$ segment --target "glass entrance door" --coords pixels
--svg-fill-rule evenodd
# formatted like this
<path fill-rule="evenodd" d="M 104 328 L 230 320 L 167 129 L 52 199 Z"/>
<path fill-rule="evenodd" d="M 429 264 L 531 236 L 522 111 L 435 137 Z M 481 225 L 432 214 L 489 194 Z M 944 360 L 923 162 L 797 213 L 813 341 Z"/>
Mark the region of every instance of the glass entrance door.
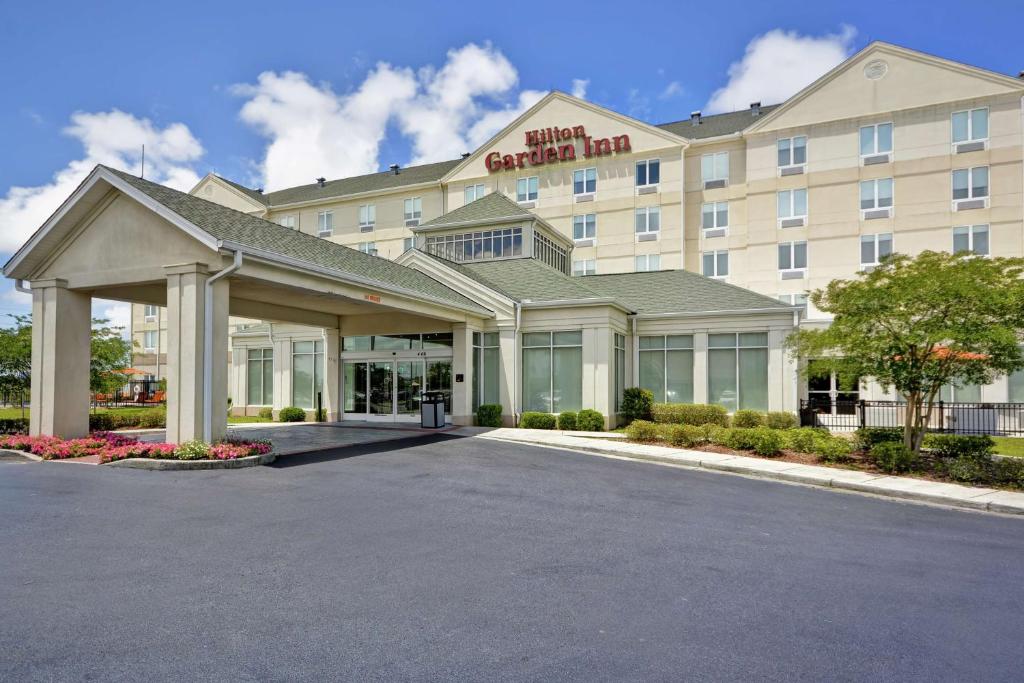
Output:
<path fill-rule="evenodd" d="M 394 406 L 393 383 L 394 364 L 388 361 L 383 362 L 369 362 L 369 416 L 393 416 Z"/>
<path fill-rule="evenodd" d="M 440 391 L 444 395 L 446 411 L 450 416 L 452 387 L 451 359 L 430 360 L 368 361 L 345 361 L 343 365 L 344 391 L 344 418 L 348 419 L 419 421 L 421 397 L 424 391 Z"/>
<path fill-rule="evenodd" d="M 421 397 L 424 390 L 424 361 L 398 361 L 396 372 L 396 391 L 397 395 L 396 406 L 397 415 L 414 416 L 419 417 Z"/>

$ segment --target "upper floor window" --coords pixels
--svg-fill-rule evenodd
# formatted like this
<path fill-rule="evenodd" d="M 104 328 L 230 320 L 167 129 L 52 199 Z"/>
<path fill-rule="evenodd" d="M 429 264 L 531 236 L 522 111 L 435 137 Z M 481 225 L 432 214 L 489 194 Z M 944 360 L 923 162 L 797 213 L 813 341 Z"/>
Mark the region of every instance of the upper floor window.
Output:
<path fill-rule="evenodd" d="M 969 252 L 979 255 L 989 255 L 989 225 L 973 225 L 971 226 L 962 226 L 953 228 L 953 253 Z"/>
<path fill-rule="evenodd" d="M 412 249 L 415 247 L 415 237 L 405 237 L 403 240 L 403 253 Z"/>
<path fill-rule="evenodd" d="M 370 228 L 372 229 L 375 224 L 375 204 L 359 205 L 359 224 L 360 228 Z"/>
<path fill-rule="evenodd" d="M 377 251 L 376 247 L 376 243 L 371 241 L 372 242 L 364 242 L 358 243 L 357 248 L 360 252 L 371 255 L 376 255 Z"/>
<path fill-rule="evenodd" d="M 318 227 L 318 233 L 320 237 L 327 237 L 333 235 L 333 211 L 323 211 L 317 213 Z"/>
<path fill-rule="evenodd" d="M 988 108 L 979 108 L 971 110 L 954 112 L 951 119 L 952 133 L 952 140 L 954 144 L 962 142 L 981 141 L 988 139 Z"/>
<path fill-rule="evenodd" d="M 158 307 L 154 305 L 144 305 L 144 318 L 145 322 L 154 322 L 157 320 L 158 312 Z"/>
<path fill-rule="evenodd" d="M 806 271 L 807 267 L 807 244 L 805 241 L 780 243 L 778 246 L 778 266 L 780 271 Z"/>
<path fill-rule="evenodd" d="M 418 197 L 408 198 L 404 200 L 404 218 L 406 221 L 413 220 L 419 220 L 422 215 L 422 198 Z"/>
<path fill-rule="evenodd" d="M 807 190 L 803 188 L 799 189 L 781 191 L 777 193 L 777 215 L 779 219 L 805 218 L 807 215 Z"/>
<path fill-rule="evenodd" d="M 881 234 L 862 235 L 860 239 L 861 251 L 861 255 L 860 260 L 861 266 L 871 266 L 878 265 L 883 258 L 892 254 L 892 233 L 879 233 Z"/>
<path fill-rule="evenodd" d="M 806 136 L 798 136 L 789 138 L 782 138 L 777 141 L 777 151 L 778 165 L 780 168 L 793 166 L 800 166 L 806 164 L 806 146 L 807 140 Z"/>
<path fill-rule="evenodd" d="M 702 274 L 707 277 L 716 278 L 723 278 L 728 276 L 729 259 L 728 258 L 729 254 L 727 250 L 705 251 L 702 256 Z"/>
<path fill-rule="evenodd" d="M 656 271 L 660 270 L 660 254 L 648 254 L 646 255 L 639 255 L 635 257 L 635 272 L 641 272 Z"/>
<path fill-rule="evenodd" d="M 660 231 L 660 207 L 656 206 L 637 208 L 635 211 L 635 230 L 637 234 L 652 233 L 656 233 Z"/>
<path fill-rule="evenodd" d="M 147 353 L 152 353 L 156 351 L 158 342 L 158 336 L 159 332 L 155 330 L 145 331 L 143 338 L 143 350 Z"/>
<path fill-rule="evenodd" d="M 782 303 L 804 308 L 806 311 L 808 298 L 806 293 L 791 293 L 789 294 L 782 294 L 778 296 L 778 300 Z"/>
<path fill-rule="evenodd" d="M 278 221 L 281 226 L 292 229 L 296 229 L 296 217 L 293 213 L 289 215 L 281 216 Z"/>
<path fill-rule="evenodd" d="M 729 205 L 727 201 L 721 202 L 711 202 L 702 204 L 702 228 L 705 230 L 728 227 L 729 221 Z"/>
<path fill-rule="evenodd" d="M 860 155 L 863 157 L 891 153 L 893 149 L 893 123 L 882 123 L 873 125 L 864 126 L 860 128 Z"/>
<path fill-rule="evenodd" d="M 586 214 L 584 215 L 577 215 L 573 217 L 573 239 L 578 241 L 581 240 L 594 239 L 596 236 L 596 214 Z"/>
<path fill-rule="evenodd" d="M 728 181 L 729 175 L 729 152 L 716 152 L 718 153 L 704 154 L 701 158 L 701 170 L 703 183 L 707 183 L 717 181 Z"/>
<path fill-rule="evenodd" d="M 862 211 L 867 211 L 892 207 L 893 203 L 893 178 L 885 178 L 882 179 L 869 180 L 860 182 L 860 207 Z"/>
<path fill-rule="evenodd" d="M 989 194 L 989 170 L 987 166 L 981 166 L 968 169 L 959 169 L 952 171 L 952 194 L 954 202 L 960 201 L 986 198 Z"/>
<path fill-rule="evenodd" d="M 538 197 L 539 176 L 532 176 L 525 178 L 521 178 L 517 180 L 516 198 L 517 202 L 523 202 L 536 201 Z"/>
<path fill-rule="evenodd" d="M 466 186 L 464 194 L 465 194 L 465 204 L 468 204 L 481 198 L 485 195 L 485 186 L 481 184 L 472 185 Z"/>
<path fill-rule="evenodd" d="M 587 259 L 583 260 L 573 260 L 573 275 L 575 276 L 596 275 L 596 259 Z"/>
<path fill-rule="evenodd" d="M 637 187 L 660 184 L 660 159 L 637 161 L 635 167 L 636 175 L 636 179 L 635 183 Z"/>
<path fill-rule="evenodd" d="M 596 168 L 576 169 L 573 174 L 573 190 L 575 195 L 590 194 L 596 192 L 596 183 L 597 179 L 596 172 Z"/>

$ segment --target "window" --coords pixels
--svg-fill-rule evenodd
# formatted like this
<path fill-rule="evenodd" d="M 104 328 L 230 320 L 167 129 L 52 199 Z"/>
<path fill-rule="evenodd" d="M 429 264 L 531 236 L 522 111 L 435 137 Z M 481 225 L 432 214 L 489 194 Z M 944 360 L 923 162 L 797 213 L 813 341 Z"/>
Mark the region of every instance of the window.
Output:
<path fill-rule="evenodd" d="M 708 334 L 708 395 L 710 403 L 721 405 L 731 412 L 739 409 L 768 410 L 768 334 L 764 332 L 744 333 Z"/>
<path fill-rule="evenodd" d="M 522 202 L 535 201 L 538 197 L 538 189 L 539 179 L 537 175 L 525 178 L 521 178 L 517 180 L 517 201 Z"/>
<path fill-rule="evenodd" d="M 638 161 L 635 166 L 636 172 L 636 186 L 640 187 L 659 184 L 660 180 L 660 160 L 654 159 L 652 160 Z"/>
<path fill-rule="evenodd" d="M 693 353 L 693 337 L 688 335 L 639 336 L 639 386 L 652 392 L 655 402 L 684 403 L 693 403 L 694 360 Z"/>
<path fill-rule="evenodd" d="M 422 215 L 422 198 L 418 197 L 408 198 L 404 200 L 404 219 L 407 221 L 416 220 L 420 220 Z"/>
<path fill-rule="evenodd" d="M 596 214 L 586 214 L 584 215 L 577 215 L 573 217 L 573 239 L 578 241 L 596 238 Z"/>
<path fill-rule="evenodd" d="M 500 404 L 500 375 L 501 369 L 499 339 L 499 332 L 473 332 L 473 375 L 472 379 L 473 407 L 474 413 L 481 404 Z"/>
<path fill-rule="evenodd" d="M 973 110 L 954 112 L 951 119 L 952 133 L 953 144 L 962 142 L 981 141 L 988 139 L 988 108 L 979 108 Z"/>
<path fill-rule="evenodd" d="M 702 206 L 702 229 L 707 230 L 728 227 L 729 221 L 729 205 L 727 201 L 704 203 Z"/>
<path fill-rule="evenodd" d="M 584 169 L 578 169 L 573 172 L 573 187 L 574 195 L 590 194 L 596 192 L 596 168 L 588 168 Z"/>
<path fill-rule="evenodd" d="M 792 242 L 780 243 L 778 246 L 778 266 L 780 271 L 794 271 L 801 270 L 806 271 L 807 265 L 807 243 L 803 241 L 798 242 Z"/>
<path fill-rule="evenodd" d="M 451 261 L 462 262 L 522 256 L 522 228 L 516 227 L 446 235 L 426 237 L 424 247 L 427 252 Z"/>
<path fill-rule="evenodd" d="M 280 225 L 287 228 L 294 229 L 296 228 L 296 217 L 293 213 L 293 215 L 287 215 L 280 217 L 279 222 Z"/>
<path fill-rule="evenodd" d="M 271 348 L 247 349 L 247 405 L 256 406 L 273 406 L 273 353 Z"/>
<path fill-rule="evenodd" d="M 952 384 L 942 385 L 940 390 L 939 399 L 944 402 L 963 403 L 977 403 L 981 402 L 981 385 L 973 384 L 966 384 L 962 385 Z"/>
<path fill-rule="evenodd" d="M 376 254 L 376 246 L 375 242 L 362 242 L 357 244 L 357 250 L 365 254 L 374 255 Z"/>
<path fill-rule="evenodd" d="M 573 260 L 572 272 L 573 276 L 596 275 L 596 259 L 587 259 L 583 260 Z"/>
<path fill-rule="evenodd" d="M 318 233 L 320 237 L 327 237 L 333 234 L 333 211 L 324 211 L 317 214 L 318 226 Z"/>
<path fill-rule="evenodd" d="M 400 351 L 442 348 L 453 348 L 453 334 L 450 332 L 442 333 L 423 333 L 364 336 L 347 336 L 342 339 L 342 352 L 389 351 Z"/>
<path fill-rule="evenodd" d="M 861 266 L 871 266 L 878 265 L 883 258 L 892 254 L 892 233 L 879 233 L 881 234 L 862 235 L 860 241 L 860 247 L 861 255 L 860 260 Z"/>
<path fill-rule="evenodd" d="M 1020 403 L 1024 402 L 1024 368 L 1011 373 L 1008 377 L 1008 402 Z M 1020 350 L 1024 353 L 1024 347 Z"/>
<path fill-rule="evenodd" d="M 806 310 L 808 299 L 806 293 L 797 293 L 793 294 L 782 294 L 778 296 L 778 300 L 782 303 L 789 305 L 802 307 Z"/>
<path fill-rule="evenodd" d="M 953 228 L 953 253 L 967 252 L 979 255 L 989 255 L 989 225 L 974 225 L 972 226 L 962 226 Z"/>
<path fill-rule="evenodd" d="M 559 331 L 554 332 L 526 333 L 522 335 L 523 352 L 522 389 L 524 410 L 551 413 L 580 410 L 582 406 L 582 331 Z"/>
<path fill-rule="evenodd" d="M 322 391 L 323 363 L 323 341 L 294 341 L 292 345 L 292 396 L 291 405 L 310 410 L 316 407 L 317 394 Z"/>
<path fill-rule="evenodd" d="M 158 337 L 159 332 L 155 330 L 145 331 L 143 341 L 143 350 L 147 353 L 153 353 L 157 351 Z"/>
<path fill-rule="evenodd" d="M 567 250 L 559 246 L 553 241 L 538 231 L 534 231 L 533 250 L 533 258 L 542 262 L 562 273 L 569 274 L 571 265 L 569 259 Z"/>
<path fill-rule="evenodd" d="M 465 188 L 465 204 L 468 204 L 481 198 L 485 195 L 485 186 L 482 184 L 477 184 L 475 185 L 470 185 Z"/>
<path fill-rule="evenodd" d="M 647 255 L 639 255 L 635 257 L 635 272 L 643 272 L 656 271 L 660 270 L 660 254 L 649 254 Z"/>
<path fill-rule="evenodd" d="M 891 153 L 893 149 L 893 123 L 883 123 L 872 125 L 864 126 L 860 128 L 860 155 L 863 157 Z"/>
<path fill-rule="evenodd" d="M 144 305 L 144 322 L 156 322 L 158 315 L 158 307 L 153 305 Z"/>
<path fill-rule="evenodd" d="M 660 232 L 660 207 L 656 206 L 637 208 L 635 211 L 635 230 L 637 234 L 656 233 Z"/>
<path fill-rule="evenodd" d="M 777 149 L 778 165 L 780 168 L 793 166 L 800 166 L 806 164 L 806 144 L 807 140 L 806 136 L 797 136 L 797 137 L 778 139 L 777 143 Z"/>
<path fill-rule="evenodd" d="M 883 179 L 868 180 L 860 182 L 860 207 L 862 211 L 868 211 L 893 207 L 893 178 L 885 178 Z"/>
<path fill-rule="evenodd" d="M 407 237 L 403 239 L 403 253 L 412 249 L 415 247 L 415 237 Z"/>
<path fill-rule="evenodd" d="M 718 278 L 723 278 L 728 276 L 728 250 L 705 251 L 702 256 L 703 275 L 707 277 Z"/>
<path fill-rule="evenodd" d="M 615 333 L 614 338 L 613 372 L 614 380 L 614 392 L 615 399 L 614 404 L 617 413 L 621 407 L 625 387 L 626 365 L 625 336 L 621 334 Z M 1024 376 L 1024 370 L 1020 373 Z"/>
<path fill-rule="evenodd" d="M 702 155 L 701 160 L 701 165 L 702 179 L 705 183 L 717 181 L 728 181 L 729 173 L 729 152 L 719 152 L 715 153 Z"/>
<path fill-rule="evenodd" d="M 967 169 L 959 169 L 952 171 L 953 198 L 954 202 L 988 197 L 989 169 L 986 165 Z"/>
<path fill-rule="evenodd" d="M 801 218 L 806 218 L 807 214 L 807 189 L 783 190 L 777 193 L 777 212 L 778 218 L 783 220 Z"/>
<path fill-rule="evenodd" d="M 359 206 L 358 212 L 359 214 L 359 225 L 361 229 L 370 229 L 372 230 L 375 224 L 375 205 L 371 204 Z"/>

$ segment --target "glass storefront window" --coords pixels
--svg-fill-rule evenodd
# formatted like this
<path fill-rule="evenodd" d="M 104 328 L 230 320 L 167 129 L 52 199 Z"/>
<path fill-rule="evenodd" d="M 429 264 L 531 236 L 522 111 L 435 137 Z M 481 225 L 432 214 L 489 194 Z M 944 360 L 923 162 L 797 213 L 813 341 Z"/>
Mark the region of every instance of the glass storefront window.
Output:
<path fill-rule="evenodd" d="M 310 410 L 315 408 L 317 395 L 322 389 L 323 365 L 323 341 L 298 341 L 292 343 L 292 398 L 291 405 Z"/>
<path fill-rule="evenodd" d="M 615 333 L 614 338 L 614 404 L 616 412 L 621 408 L 625 385 L 626 369 L 625 335 Z"/>
<path fill-rule="evenodd" d="M 639 379 L 640 387 L 651 391 L 656 402 L 683 403 L 693 403 L 693 339 L 691 335 L 658 335 L 656 336 L 640 336 L 639 341 Z"/>
<path fill-rule="evenodd" d="M 523 396 L 524 410 L 554 413 L 582 409 L 582 331 L 558 331 L 560 332 L 523 333 Z"/>
<path fill-rule="evenodd" d="M 481 404 L 500 404 L 500 359 L 499 336 L 498 332 L 489 332 L 485 333 L 475 332 L 473 336 L 473 376 L 472 380 L 473 402 L 474 412 Z"/>
<path fill-rule="evenodd" d="M 261 348 L 247 350 L 247 405 L 258 406 L 273 406 L 273 352 L 271 348 Z"/>
<path fill-rule="evenodd" d="M 751 333 L 708 334 L 708 394 L 710 403 L 722 405 L 730 412 L 740 409 L 766 411 L 768 406 L 768 335 L 764 332 Z"/>

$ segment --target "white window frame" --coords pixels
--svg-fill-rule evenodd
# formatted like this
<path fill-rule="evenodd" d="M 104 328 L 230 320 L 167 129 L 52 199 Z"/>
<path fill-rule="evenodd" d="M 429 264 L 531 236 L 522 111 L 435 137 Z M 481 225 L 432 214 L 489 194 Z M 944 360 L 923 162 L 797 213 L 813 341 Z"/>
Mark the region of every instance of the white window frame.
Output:
<path fill-rule="evenodd" d="M 803 307 L 806 311 L 808 304 L 808 297 L 806 293 L 790 293 L 788 294 L 782 294 L 778 295 L 778 300 L 782 303 L 793 306 Z"/>
<path fill-rule="evenodd" d="M 146 304 L 143 311 L 144 319 L 145 322 L 156 322 L 158 318 L 159 314 L 159 308 L 158 306 Z"/>
<path fill-rule="evenodd" d="M 780 172 L 784 169 L 797 168 L 802 168 L 806 167 L 807 161 L 807 145 L 808 139 L 806 135 L 800 135 L 777 139 L 776 150 L 776 156 L 777 166 Z M 779 147 L 782 143 L 788 141 L 789 145 L 788 155 L 790 164 L 780 164 L 778 158 L 780 150 Z M 798 163 L 794 162 L 796 143 L 797 140 L 803 140 L 804 157 L 804 161 Z"/>
<path fill-rule="evenodd" d="M 412 249 L 415 248 L 415 237 L 404 237 L 403 240 L 403 253 Z"/>
<path fill-rule="evenodd" d="M 660 271 L 660 254 L 645 254 L 641 255 L 636 255 L 634 259 L 634 272 L 653 272 Z M 655 262 L 655 267 L 651 269 L 651 264 L 652 258 Z M 642 260 L 644 266 L 643 268 L 639 267 Z"/>
<path fill-rule="evenodd" d="M 968 253 L 976 256 L 987 257 L 991 255 L 992 248 L 991 241 L 991 228 L 989 224 L 981 224 L 954 226 L 951 232 L 951 253 Z M 968 250 L 959 252 L 956 251 L 956 234 L 958 230 L 966 230 L 968 239 Z M 984 232 L 986 236 L 987 250 L 984 254 L 975 253 L 975 237 L 978 232 Z"/>
<path fill-rule="evenodd" d="M 953 198 L 954 211 L 959 203 L 980 199 L 984 199 L 984 207 L 988 206 L 989 199 L 991 192 L 991 171 L 990 166 L 986 165 L 963 168 L 956 168 L 951 171 L 951 197 L 955 191 L 955 174 L 966 170 L 968 181 L 967 185 L 968 197 Z M 973 195 L 974 189 L 973 179 L 975 171 L 984 168 L 986 171 L 987 180 L 986 185 L 986 194 L 978 196 Z"/>
<path fill-rule="evenodd" d="M 702 275 L 709 278 L 716 279 L 724 279 L 728 277 L 729 273 L 729 250 L 725 249 L 721 250 L 710 250 L 702 252 L 701 256 L 702 270 Z M 707 263 L 705 259 L 707 256 L 711 256 L 712 269 L 712 273 L 705 272 Z M 725 255 L 725 273 L 719 272 L 720 262 L 719 257 Z"/>
<path fill-rule="evenodd" d="M 422 218 L 422 197 L 417 197 L 404 198 L 403 206 L 404 220 L 408 221 L 419 220 Z"/>
<path fill-rule="evenodd" d="M 793 188 L 791 189 L 778 191 L 776 204 L 777 212 L 777 222 L 779 227 L 782 227 L 782 222 L 786 220 L 802 219 L 805 226 L 807 222 L 809 211 L 809 193 L 807 188 Z M 795 197 L 797 192 L 802 192 L 804 195 L 805 212 L 801 214 L 795 213 Z M 779 200 L 783 194 L 788 194 L 789 215 L 783 216 L 779 215 Z M 799 226 L 790 226 L 794 228 Z"/>
<path fill-rule="evenodd" d="M 367 241 L 365 242 L 361 242 L 357 244 L 357 250 L 365 254 L 372 255 L 376 252 L 376 241 Z"/>
<path fill-rule="evenodd" d="M 572 267 L 572 276 L 579 276 L 596 275 L 596 259 L 580 259 L 578 260 L 573 260 Z"/>
<path fill-rule="evenodd" d="M 634 169 L 634 179 L 636 187 L 657 187 L 660 183 L 660 158 L 651 158 L 653 159 L 648 159 L 636 161 Z M 659 178 L 657 182 L 650 182 L 650 166 L 652 163 L 658 165 L 658 174 Z M 644 168 L 644 174 L 647 182 L 642 184 L 636 182 L 637 170 L 642 167 Z"/>
<path fill-rule="evenodd" d="M 159 330 L 149 330 L 143 332 L 143 353 L 156 353 L 159 343 Z M 152 338 L 154 340 L 151 346 L 149 343 Z"/>
<path fill-rule="evenodd" d="M 588 196 L 596 193 L 597 181 L 597 167 L 584 167 L 573 171 L 572 183 L 573 181 L 573 193 L 574 197 Z M 582 174 L 583 192 L 576 192 L 577 175 Z M 592 189 L 588 189 L 588 183 L 593 183 Z M 587 177 L 590 175 L 594 175 L 592 180 Z"/>
<path fill-rule="evenodd" d="M 888 237 L 890 248 L 889 255 L 894 253 L 894 234 L 891 232 L 883 233 L 861 234 L 859 242 L 859 246 L 860 250 L 859 257 L 862 270 L 866 268 L 874 267 L 880 264 L 879 245 L 881 236 Z M 873 245 L 873 260 L 869 262 L 865 262 L 863 256 L 863 245 L 869 242 Z"/>
<path fill-rule="evenodd" d="M 701 212 L 701 223 L 702 231 L 707 231 L 721 229 L 727 231 L 723 234 L 728 234 L 729 222 L 730 219 L 729 214 L 730 209 L 728 200 L 724 201 L 706 202 L 702 203 Z M 712 226 L 705 226 L 703 219 L 707 212 L 704 209 L 711 206 Z M 718 224 L 719 211 L 717 207 L 725 205 L 725 224 Z"/>
<path fill-rule="evenodd" d="M 990 138 L 990 128 L 991 124 L 989 107 L 985 106 L 955 111 L 950 114 L 950 124 L 951 142 L 954 148 L 958 145 L 966 143 L 980 142 L 984 142 L 987 149 Z M 964 140 L 955 141 L 954 136 L 953 119 L 958 114 L 967 114 L 967 133 L 968 137 Z M 978 111 L 985 111 L 986 129 L 986 137 L 974 138 L 974 130 L 972 114 Z"/>
<path fill-rule="evenodd" d="M 375 225 L 375 204 L 370 203 L 361 205 L 358 208 L 358 222 L 361 230 L 366 228 L 373 229 Z"/>
<path fill-rule="evenodd" d="M 723 180 L 728 186 L 730 171 L 729 151 L 712 152 L 701 155 L 701 174 L 702 182 L 705 183 Z M 718 177 L 718 166 L 717 161 L 724 157 L 725 161 L 725 173 L 724 177 Z M 705 167 L 707 162 L 710 162 L 711 173 L 709 178 Z"/>
<path fill-rule="evenodd" d="M 858 205 L 860 208 L 862 220 L 868 211 L 877 211 L 885 209 L 889 211 L 890 216 L 894 214 L 895 198 L 895 185 L 894 178 L 890 177 L 862 180 L 858 187 Z M 891 189 L 890 204 L 882 207 L 879 203 L 879 183 L 883 181 L 889 181 Z M 873 190 L 872 196 L 873 206 L 866 208 L 861 204 L 863 194 L 862 189 L 869 184 L 872 186 Z"/>
<path fill-rule="evenodd" d="M 273 384 L 276 379 L 276 371 L 273 347 L 254 347 L 245 349 L 246 354 L 245 361 L 245 397 L 247 406 L 257 406 L 264 407 L 273 405 L 273 403 L 259 403 L 257 404 L 249 403 L 250 380 L 249 364 L 255 362 L 260 364 L 260 377 L 261 379 L 260 392 L 261 398 L 265 393 L 266 387 L 264 381 L 264 365 L 269 360 L 271 367 L 271 399 L 273 396 Z M 260 351 L 260 358 L 250 358 L 249 353 L 255 351 Z M 268 351 L 270 354 L 270 358 L 265 357 Z"/>
<path fill-rule="evenodd" d="M 333 235 L 333 218 L 334 212 L 330 210 L 326 211 L 321 211 L 317 213 L 317 217 L 318 237 L 328 237 Z"/>
<path fill-rule="evenodd" d="M 596 246 L 597 218 L 597 213 L 590 213 L 586 214 L 575 214 L 573 217 L 573 238 L 574 242 L 588 241 L 593 240 Z M 587 236 L 587 228 L 588 218 L 592 219 L 593 235 Z M 583 228 L 582 236 L 577 238 L 576 228 L 579 221 Z"/>
<path fill-rule="evenodd" d="M 516 201 L 520 203 L 533 202 L 537 201 L 539 194 L 539 176 L 534 175 L 516 179 Z M 525 184 L 525 192 L 521 192 L 520 184 Z M 531 184 L 534 186 L 531 191 Z"/>
<path fill-rule="evenodd" d="M 877 123 L 860 126 L 858 134 L 857 142 L 859 153 L 862 163 L 865 158 L 885 155 L 889 155 L 890 159 L 895 147 L 895 127 L 892 121 L 885 121 Z M 879 150 L 879 142 L 878 127 L 887 125 L 890 127 L 890 136 L 891 148 L 888 150 Z M 872 129 L 873 147 L 875 150 L 867 153 L 860 149 L 862 132 L 867 129 Z"/>
<path fill-rule="evenodd" d="M 278 221 L 279 225 L 291 229 L 295 229 L 297 224 L 296 221 L 297 216 L 294 214 L 288 214 L 280 217 Z"/>
<path fill-rule="evenodd" d="M 655 205 L 646 207 L 639 207 L 635 209 L 634 220 L 635 235 L 656 234 L 660 236 L 661 228 L 661 209 L 660 205 Z M 657 216 L 657 226 L 652 228 L 650 219 L 652 214 Z M 637 220 L 643 215 L 643 230 L 637 224 Z"/>
<path fill-rule="evenodd" d="M 806 278 L 809 262 L 809 251 L 806 240 L 795 240 L 797 241 L 782 242 L 778 243 L 778 247 L 788 247 L 789 252 L 790 268 L 783 268 L 781 264 L 778 264 L 778 271 L 781 280 L 784 273 L 801 272 Z M 804 244 L 804 257 L 805 265 L 802 267 L 794 267 L 795 261 L 796 247 L 801 244 Z"/>
<path fill-rule="evenodd" d="M 468 204 L 481 198 L 486 195 L 486 188 L 485 184 L 473 184 L 465 186 L 464 190 L 464 204 Z M 472 193 L 473 198 L 469 199 Z"/>

